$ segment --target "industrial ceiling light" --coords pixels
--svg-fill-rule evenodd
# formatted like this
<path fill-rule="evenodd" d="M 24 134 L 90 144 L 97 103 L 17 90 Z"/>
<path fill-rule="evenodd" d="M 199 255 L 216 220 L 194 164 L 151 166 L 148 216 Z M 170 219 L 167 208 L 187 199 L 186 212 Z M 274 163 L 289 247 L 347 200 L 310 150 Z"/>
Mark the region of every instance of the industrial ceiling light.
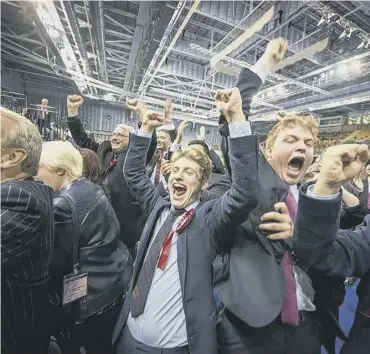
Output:
<path fill-rule="evenodd" d="M 348 36 L 349 31 L 347 28 L 345 29 L 344 30 L 339 37 L 340 40 L 342 38 Z"/>
<path fill-rule="evenodd" d="M 326 15 L 324 14 L 321 18 L 317 24 L 317 26 L 321 26 L 322 24 L 326 23 Z"/>

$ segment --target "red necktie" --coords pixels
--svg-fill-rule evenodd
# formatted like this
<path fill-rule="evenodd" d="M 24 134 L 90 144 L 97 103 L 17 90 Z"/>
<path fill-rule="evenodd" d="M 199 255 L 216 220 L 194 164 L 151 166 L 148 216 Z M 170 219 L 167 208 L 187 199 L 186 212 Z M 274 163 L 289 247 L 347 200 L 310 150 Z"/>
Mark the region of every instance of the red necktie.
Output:
<path fill-rule="evenodd" d="M 170 231 L 170 232 L 166 237 L 163 243 L 162 251 L 161 252 L 159 257 L 158 266 L 163 272 L 167 264 L 169 255 L 170 254 L 172 239 L 174 234 L 183 231 L 189 224 L 195 212 L 193 208 L 185 213 L 175 229 Z"/>
<path fill-rule="evenodd" d="M 158 159 L 157 161 L 155 173 L 154 183 L 155 187 L 156 185 L 157 187 L 160 182 L 160 176 L 161 164 L 162 156 L 160 155 L 158 155 Z"/>
<path fill-rule="evenodd" d="M 282 323 L 298 326 L 299 322 L 298 309 L 298 304 L 296 290 L 296 283 L 294 275 L 293 260 L 292 255 L 290 251 L 285 251 L 281 263 L 285 280 L 285 285 L 286 287 L 284 300 L 281 312 Z M 292 193 L 289 191 L 285 201 L 290 215 L 294 222 L 296 217 L 297 209 L 297 203 Z"/>

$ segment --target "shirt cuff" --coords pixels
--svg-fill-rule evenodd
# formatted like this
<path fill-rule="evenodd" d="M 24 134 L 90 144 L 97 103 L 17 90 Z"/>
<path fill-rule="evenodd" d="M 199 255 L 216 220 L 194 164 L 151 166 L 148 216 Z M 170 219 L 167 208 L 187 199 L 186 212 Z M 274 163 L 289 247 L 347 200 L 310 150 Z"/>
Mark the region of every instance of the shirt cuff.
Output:
<path fill-rule="evenodd" d="M 313 193 L 313 189 L 315 185 L 316 184 L 311 184 L 313 185 L 308 186 L 306 194 L 307 194 L 307 196 L 317 199 L 324 200 L 331 200 L 336 198 L 341 194 L 339 193 L 334 194 L 336 195 L 326 196 L 318 196 Z"/>
<path fill-rule="evenodd" d="M 247 122 L 235 123 L 229 124 L 229 130 L 231 139 L 232 138 L 237 138 L 245 136 L 248 136 L 252 134 L 251 127 L 251 125 L 249 121 L 245 121 Z"/>
<path fill-rule="evenodd" d="M 256 68 L 252 66 L 252 67 L 248 68 L 257 75 L 261 79 L 262 83 L 263 85 L 265 81 L 268 74 L 265 73 L 257 68 Z"/>
<path fill-rule="evenodd" d="M 170 148 L 169 151 L 171 152 L 175 152 L 180 150 L 181 149 L 181 145 L 176 143 L 173 143 Z"/>
<path fill-rule="evenodd" d="M 166 130 L 175 130 L 176 128 L 174 124 L 172 123 L 173 124 L 169 124 L 161 126 L 156 129 L 157 131 Z"/>
<path fill-rule="evenodd" d="M 144 132 L 140 130 L 138 130 L 136 134 L 137 135 L 141 137 L 148 138 L 152 139 L 150 138 L 152 138 L 152 133 L 148 132 Z"/>

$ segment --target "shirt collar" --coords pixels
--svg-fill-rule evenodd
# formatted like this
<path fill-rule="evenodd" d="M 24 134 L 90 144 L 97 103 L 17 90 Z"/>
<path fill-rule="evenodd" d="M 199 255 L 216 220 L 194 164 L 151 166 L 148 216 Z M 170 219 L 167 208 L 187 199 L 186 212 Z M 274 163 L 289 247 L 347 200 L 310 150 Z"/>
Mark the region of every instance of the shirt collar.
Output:
<path fill-rule="evenodd" d="M 191 204 L 184 209 L 187 211 L 189 211 L 196 208 L 198 206 L 199 202 L 199 201 L 200 200 L 196 201 Z"/>

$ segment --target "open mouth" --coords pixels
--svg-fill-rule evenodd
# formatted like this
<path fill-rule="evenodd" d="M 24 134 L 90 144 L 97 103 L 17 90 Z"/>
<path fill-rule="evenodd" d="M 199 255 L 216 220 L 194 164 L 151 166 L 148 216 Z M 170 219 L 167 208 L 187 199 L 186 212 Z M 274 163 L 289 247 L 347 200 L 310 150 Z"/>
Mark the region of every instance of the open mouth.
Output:
<path fill-rule="evenodd" d="M 180 197 L 184 195 L 186 193 L 187 189 L 183 184 L 175 183 L 173 185 L 173 192 L 175 196 Z"/>
<path fill-rule="evenodd" d="M 291 172 L 295 173 L 299 173 L 303 167 L 305 160 L 303 157 L 293 157 L 289 162 L 288 167 Z"/>

